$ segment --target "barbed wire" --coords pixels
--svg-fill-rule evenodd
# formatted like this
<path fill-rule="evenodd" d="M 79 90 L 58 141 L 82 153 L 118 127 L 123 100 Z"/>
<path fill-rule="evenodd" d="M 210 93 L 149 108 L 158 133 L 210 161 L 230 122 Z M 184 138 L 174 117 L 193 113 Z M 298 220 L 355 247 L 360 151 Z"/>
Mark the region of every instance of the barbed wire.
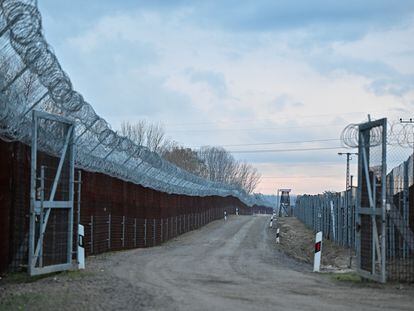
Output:
<path fill-rule="evenodd" d="M 116 133 L 104 119 L 98 115 L 81 94 L 74 90 L 70 79 L 61 66 L 54 52 L 45 39 L 42 33 L 42 19 L 35 0 L 0 0 L 0 51 L 4 58 L 3 66 L 8 66 L 6 70 L 0 67 L 0 136 L 31 144 L 31 111 L 35 109 L 65 116 L 76 123 L 76 162 L 78 166 L 87 170 L 100 172 L 164 192 L 195 196 L 217 195 L 222 196 L 235 196 L 248 205 L 262 205 L 266 203 L 250 196 L 242 190 L 226 184 L 210 181 L 192 174 L 175 166 L 147 148 L 136 144 L 131 140 Z M 39 126 L 44 138 L 40 145 L 43 151 L 57 155 L 62 147 L 61 138 L 56 136 L 54 131 L 50 129 L 50 124 L 40 122 Z M 32 81 L 30 98 L 25 98 L 18 90 L 19 86 L 32 76 L 36 79 Z"/>
<path fill-rule="evenodd" d="M 391 122 L 387 122 L 387 145 L 399 146 L 405 148 L 413 148 L 414 144 L 414 123 L 402 123 L 398 121 Z M 353 148 L 357 148 L 359 145 L 359 124 L 353 123 L 345 127 L 341 133 L 341 140 L 342 144 L 346 147 Z M 369 147 L 378 146 L 382 143 L 382 127 L 373 127 L 370 132 Z"/>

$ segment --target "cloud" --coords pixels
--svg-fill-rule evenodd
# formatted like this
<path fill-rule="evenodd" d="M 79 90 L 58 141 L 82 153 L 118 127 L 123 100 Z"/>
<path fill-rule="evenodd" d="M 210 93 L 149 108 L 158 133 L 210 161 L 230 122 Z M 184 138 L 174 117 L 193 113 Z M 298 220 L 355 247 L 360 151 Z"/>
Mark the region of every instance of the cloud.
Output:
<path fill-rule="evenodd" d="M 392 76 L 379 79 L 376 79 L 370 83 L 366 88 L 379 96 L 390 94 L 398 97 L 402 97 L 408 93 L 414 91 L 414 75 L 403 75 L 397 74 Z"/>
<path fill-rule="evenodd" d="M 286 109 L 292 108 L 296 108 L 304 106 L 304 104 L 298 101 L 293 100 L 290 95 L 285 94 L 283 94 L 278 96 L 271 102 L 270 106 L 270 110 L 274 112 L 277 112 L 282 111 Z"/>
<path fill-rule="evenodd" d="M 45 17 L 45 33 L 63 66 L 70 76 L 76 89 L 115 127 L 122 119 L 135 120 L 144 118 L 150 121 L 166 123 L 166 131 L 174 139 L 185 145 L 214 145 L 307 140 L 338 137 L 346 123 L 362 121 L 369 112 L 374 117 L 388 116 L 397 117 L 404 111 L 411 111 L 413 106 L 414 62 L 411 42 L 414 35 L 413 8 L 414 2 L 374 0 L 360 1 L 278 1 L 268 0 L 246 1 L 205 1 L 199 0 L 155 1 L 135 0 L 118 1 L 100 0 L 59 2 L 52 0 L 44 0 L 39 3 Z M 303 152 L 235 154 L 238 159 L 252 162 L 260 168 L 263 174 L 287 175 L 294 171 L 297 175 L 318 174 L 326 163 L 344 164 L 334 150 Z M 340 143 L 331 141 L 324 143 L 304 143 L 240 147 L 240 149 L 272 149 L 330 147 Z M 317 186 L 296 180 L 297 186 L 308 190 Z M 326 189 L 325 180 L 318 180 L 317 189 Z M 342 190 L 342 179 L 334 185 Z M 283 181 L 271 187 L 283 186 Z"/>
<path fill-rule="evenodd" d="M 277 32 L 301 29 L 309 29 L 309 35 L 324 40 L 334 41 L 339 40 L 353 40 L 362 36 L 373 29 L 387 29 L 403 22 L 414 13 L 414 3 L 408 0 L 395 2 L 383 0 L 373 0 L 361 1 L 357 0 L 345 1 L 334 1 L 324 0 L 310 1 L 304 0 L 296 1 L 284 0 L 280 1 L 266 0 L 260 0 L 252 2 L 232 0 L 230 1 L 204 1 L 188 2 L 193 4 L 194 14 L 193 18 L 210 27 L 220 28 L 232 32 Z"/>
<path fill-rule="evenodd" d="M 392 95 L 401 98 L 414 90 L 414 73 L 402 73 L 386 61 L 388 57 L 384 56 L 371 59 L 356 57 L 341 53 L 341 49 L 319 49 L 308 55 L 306 62 L 321 74 L 332 78 L 336 78 L 345 75 L 349 75 L 363 77 L 368 79 L 364 87 L 367 91 L 371 92 L 378 96 Z"/>
<path fill-rule="evenodd" d="M 189 76 L 191 82 L 196 83 L 206 83 L 209 87 L 217 96 L 222 98 L 227 96 L 228 91 L 224 75 L 221 73 L 211 71 L 203 70 L 188 69 L 187 72 Z"/>

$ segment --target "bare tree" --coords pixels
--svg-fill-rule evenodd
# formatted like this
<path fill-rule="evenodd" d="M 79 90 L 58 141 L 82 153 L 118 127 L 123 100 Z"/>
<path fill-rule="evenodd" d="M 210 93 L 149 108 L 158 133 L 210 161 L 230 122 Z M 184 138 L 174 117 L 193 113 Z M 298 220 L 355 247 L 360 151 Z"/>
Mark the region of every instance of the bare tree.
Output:
<path fill-rule="evenodd" d="M 202 176 L 213 181 L 221 182 L 235 186 L 240 189 L 245 191 L 248 193 L 252 193 L 259 182 L 261 177 L 257 170 L 249 164 L 236 161 L 234 157 L 227 151 L 223 148 L 219 147 L 202 147 L 198 153 L 199 156 L 205 165 L 205 169 Z"/>
<path fill-rule="evenodd" d="M 149 124 L 146 129 L 146 146 L 152 151 L 160 153 L 167 142 L 166 143 L 165 131 L 163 127 L 159 124 Z"/>
<path fill-rule="evenodd" d="M 140 145 L 144 145 L 145 133 L 146 122 L 142 120 L 138 121 L 138 122 L 133 124 L 127 121 L 123 121 L 121 124 L 121 128 L 120 131 L 121 135 L 127 137 L 137 144 Z"/>
<path fill-rule="evenodd" d="M 261 177 L 261 176 L 258 172 L 258 170 L 251 165 L 246 163 L 240 163 L 238 166 L 238 175 L 237 173 L 236 179 L 242 189 L 243 189 L 248 193 L 252 193 L 257 186 L 260 181 Z"/>
<path fill-rule="evenodd" d="M 125 121 L 121 125 L 121 134 L 129 138 L 136 143 L 147 147 L 152 151 L 160 153 L 163 158 L 188 171 L 209 180 L 234 186 L 249 193 L 253 192 L 259 182 L 261 177 L 257 170 L 250 164 L 239 162 L 227 151 L 221 147 L 214 147 L 206 146 L 197 151 L 180 146 L 175 142 L 166 138 L 164 128 L 159 124 L 152 124 L 145 121 L 139 121 L 135 124 Z"/>
<path fill-rule="evenodd" d="M 148 147 L 153 152 L 161 153 L 172 142 L 166 138 L 165 131 L 162 125 L 158 123 L 156 124 L 149 123 L 145 120 L 141 120 L 135 123 L 131 123 L 127 121 L 122 121 L 120 130 L 120 134 L 127 137 L 137 144 Z"/>
<path fill-rule="evenodd" d="M 163 151 L 163 158 L 181 168 L 199 176 L 201 176 L 206 167 L 202 160 L 198 156 L 197 152 L 189 148 L 178 146 L 175 142 L 173 145 Z"/>

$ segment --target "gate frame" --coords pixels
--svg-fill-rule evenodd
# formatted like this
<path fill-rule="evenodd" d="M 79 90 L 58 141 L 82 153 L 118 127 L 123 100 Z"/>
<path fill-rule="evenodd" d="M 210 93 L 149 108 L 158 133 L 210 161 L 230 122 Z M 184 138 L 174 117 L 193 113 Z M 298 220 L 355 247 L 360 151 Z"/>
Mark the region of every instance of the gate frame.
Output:
<path fill-rule="evenodd" d="M 30 199 L 30 214 L 29 237 L 28 264 L 28 272 L 30 276 L 38 275 L 77 268 L 72 259 L 73 253 L 74 198 L 74 184 L 75 166 L 74 162 L 75 148 L 74 140 L 75 132 L 75 123 L 64 117 L 40 111 L 33 110 L 32 115 L 32 135 L 31 158 L 31 176 Z M 59 163 L 51 191 L 49 200 L 44 201 L 43 192 L 39 201 L 36 197 L 37 162 L 38 142 L 37 144 L 38 133 L 38 123 L 39 119 L 44 119 L 62 123 L 67 126 L 65 141 L 61 154 L 59 156 Z M 41 255 L 43 251 L 43 238 L 47 225 L 51 210 L 56 208 L 68 210 L 68 234 L 67 259 L 65 263 L 47 266 L 43 266 Z M 55 201 L 54 198 L 59 182 L 62 169 L 66 156 L 69 156 L 69 196 L 67 201 Z M 36 216 L 40 216 L 38 237 L 35 246 L 36 230 Z M 44 171 L 42 166 L 41 171 L 43 176 Z M 40 267 L 36 264 L 40 260 Z"/>
<path fill-rule="evenodd" d="M 357 271 L 362 277 L 384 283 L 386 282 L 386 175 L 387 165 L 386 167 L 387 156 L 386 152 L 387 146 L 387 118 L 367 122 L 359 125 L 358 164 L 358 185 L 356 209 L 356 222 L 357 226 L 361 227 L 361 215 L 370 215 L 372 223 L 371 233 L 372 237 L 371 249 L 372 255 L 372 272 L 361 269 L 361 230 L 356 230 L 357 266 Z M 381 199 L 380 208 L 377 209 L 375 197 L 376 190 L 371 183 L 369 175 L 369 159 L 367 159 L 367 150 L 371 146 L 366 144 L 367 137 L 369 142 L 370 136 L 363 132 L 369 131 L 376 127 L 382 127 L 382 137 L 381 144 L 382 148 L 381 185 Z M 365 174 L 369 203 L 370 207 L 361 207 L 362 175 L 363 169 Z M 376 222 L 377 215 L 381 217 L 381 235 L 379 240 Z M 380 271 L 376 274 L 376 262 L 375 257 L 378 257 L 380 265 Z"/>

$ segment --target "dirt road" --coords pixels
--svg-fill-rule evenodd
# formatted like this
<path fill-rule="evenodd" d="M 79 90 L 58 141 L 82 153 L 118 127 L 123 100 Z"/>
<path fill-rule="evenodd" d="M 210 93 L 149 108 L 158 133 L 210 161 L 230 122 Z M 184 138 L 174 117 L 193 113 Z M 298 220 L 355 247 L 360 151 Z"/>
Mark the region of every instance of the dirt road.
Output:
<path fill-rule="evenodd" d="M 70 273 L 46 278 L 30 284 L 4 284 L 0 292 L 0 298 L 10 307 L 20 303 L 30 309 L 59 307 L 70 309 L 185 310 L 378 310 L 413 310 L 414 300 L 413 287 L 407 286 L 397 290 L 397 285 L 384 286 L 368 283 L 359 284 L 338 282 L 325 275 L 310 273 L 311 266 L 289 258 L 274 247 L 274 240 L 267 225 L 269 218 L 261 216 L 233 216 L 226 222 L 216 221 L 199 230 L 184 235 L 159 247 L 121 252 L 99 256 L 89 259 L 87 271 L 73 277 Z"/>

